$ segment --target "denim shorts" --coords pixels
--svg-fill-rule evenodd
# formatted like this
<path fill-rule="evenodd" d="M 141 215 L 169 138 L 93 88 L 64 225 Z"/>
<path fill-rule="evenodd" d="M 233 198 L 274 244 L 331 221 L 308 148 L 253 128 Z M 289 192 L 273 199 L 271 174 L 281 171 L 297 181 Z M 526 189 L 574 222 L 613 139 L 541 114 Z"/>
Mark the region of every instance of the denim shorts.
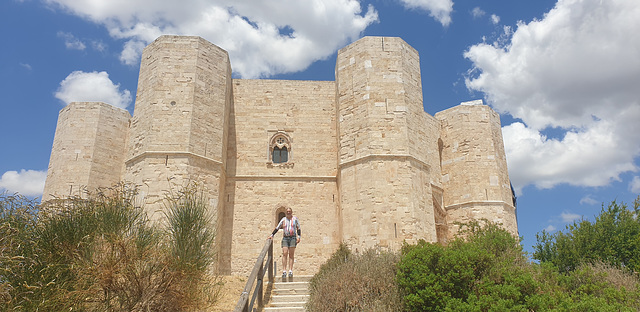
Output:
<path fill-rule="evenodd" d="M 293 247 L 295 248 L 297 244 L 297 237 L 295 236 L 284 236 L 282 240 L 281 247 Z"/>

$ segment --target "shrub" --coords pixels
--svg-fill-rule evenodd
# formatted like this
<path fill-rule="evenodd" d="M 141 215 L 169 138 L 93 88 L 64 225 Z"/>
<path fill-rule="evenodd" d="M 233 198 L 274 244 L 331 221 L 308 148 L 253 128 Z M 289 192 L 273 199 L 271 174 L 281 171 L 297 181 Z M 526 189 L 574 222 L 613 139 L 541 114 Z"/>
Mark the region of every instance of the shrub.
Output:
<path fill-rule="evenodd" d="M 490 309 L 514 311 L 527 311 L 526 298 L 535 293 L 537 286 L 532 274 L 528 269 L 517 239 L 495 224 L 488 223 L 482 227 L 478 223 L 466 224 L 467 229 L 462 236 L 454 240 L 447 246 L 421 241 L 416 245 L 404 245 L 402 251 L 402 258 L 399 263 L 397 276 L 398 284 L 404 295 L 405 306 L 410 311 L 484 311 Z"/>
<path fill-rule="evenodd" d="M 0 196 L 0 233 L 6 234 L 0 237 L 0 311 L 18 310 L 25 311 L 186 311 L 200 309 L 215 300 L 215 286 L 207 286 L 210 265 L 213 261 L 213 229 L 210 218 L 184 211 L 206 211 L 206 200 L 202 199 L 187 208 L 183 205 L 171 206 L 175 215 L 190 215 L 178 225 L 172 224 L 166 229 L 151 225 L 141 207 L 135 205 L 136 190 L 125 185 L 120 185 L 88 194 L 86 198 L 76 197 L 51 201 L 40 211 L 38 206 L 19 196 Z M 179 193 L 175 203 L 184 203 L 184 198 L 191 198 L 195 189 L 191 188 Z M 196 238 L 197 248 L 184 247 L 193 245 L 191 238 Z M 181 232 L 180 242 L 172 233 Z M 175 250 L 189 250 L 187 256 Z"/>
<path fill-rule="evenodd" d="M 627 209 L 626 203 L 611 202 L 605 209 L 604 205 L 593 223 L 587 220 L 577 221 L 567 227 L 565 231 L 559 231 L 553 234 L 543 231 L 536 235 L 537 243 L 534 248 L 533 258 L 545 262 L 553 263 L 560 271 L 565 272 L 572 271 L 584 263 L 602 262 L 614 266 L 636 272 L 640 271 L 640 197 L 634 201 L 633 210 Z"/>
<path fill-rule="evenodd" d="M 402 311 L 402 303 L 395 280 L 395 265 L 399 259 L 397 254 L 376 249 L 367 249 L 361 254 L 354 254 L 342 243 L 339 248 L 326 263 L 322 265 L 319 271 L 310 281 L 310 297 L 306 308 L 310 311 Z"/>

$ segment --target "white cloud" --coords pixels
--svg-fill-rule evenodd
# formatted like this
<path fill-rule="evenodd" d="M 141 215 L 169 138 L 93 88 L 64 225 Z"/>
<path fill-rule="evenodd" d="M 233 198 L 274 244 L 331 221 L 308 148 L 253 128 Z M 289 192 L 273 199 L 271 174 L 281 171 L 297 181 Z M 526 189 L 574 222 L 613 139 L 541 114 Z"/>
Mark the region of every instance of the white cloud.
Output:
<path fill-rule="evenodd" d="M 93 40 L 92 42 L 91 40 L 91 45 L 94 50 L 101 52 L 105 51 L 107 47 L 105 43 L 103 41 L 99 40 Z"/>
<path fill-rule="evenodd" d="M 504 32 L 509 40 L 474 45 L 465 52 L 465 57 L 472 61 L 474 67 L 465 83 L 469 89 L 484 92 L 487 101 L 500 113 L 509 114 L 525 122 L 504 126 L 503 131 L 510 173 L 516 190 L 532 183 L 541 188 L 550 188 L 560 183 L 584 186 L 602 186 L 619 179 L 620 173 L 638 171 L 633 159 L 640 154 L 640 72 L 640 36 L 628 36 L 640 29 L 640 2 L 633 0 L 608 1 L 592 0 L 559 0 L 554 8 L 540 20 L 518 24 L 517 30 Z M 551 139 L 543 135 L 547 129 L 560 134 Z"/>
<path fill-rule="evenodd" d="M 115 84 L 109 79 L 109 75 L 105 72 L 90 72 L 74 71 L 65 78 L 60 84 L 60 86 L 54 96 L 67 104 L 71 102 L 104 102 L 120 108 L 125 108 L 131 103 L 132 98 L 129 90 L 120 91 L 120 84 Z"/>
<path fill-rule="evenodd" d="M 579 203 L 582 205 L 584 204 L 589 205 L 595 205 L 599 203 L 601 203 L 600 202 L 592 198 L 591 195 L 586 195 L 581 199 Z"/>
<path fill-rule="evenodd" d="M 120 60 L 124 63 L 128 65 L 135 65 L 139 62 L 139 58 L 146 44 L 147 43 L 135 40 L 128 40 L 125 44 L 120 56 Z"/>
<path fill-rule="evenodd" d="M 31 71 L 32 70 L 32 66 L 30 64 L 26 63 L 19 63 L 20 65 L 21 66 L 27 70 L 27 71 Z"/>
<path fill-rule="evenodd" d="M 634 176 L 633 180 L 630 182 L 629 186 L 629 190 L 634 193 L 639 194 L 640 194 L 640 177 L 638 176 Z"/>
<path fill-rule="evenodd" d="M 548 232 L 553 232 L 558 228 L 554 227 L 556 226 L 551 225 L 547 226 L 544 230 Z"/>
<path fill-rule="evenodd" d="M 70 33 L 61 32 L 57 32 L 57 36 L 64 39 L 66 48 L 68 49 L 75 50 L 84 50 L 86 49 L 86 45 L 80 40 Z"/>
<path fill-rule="evenodd" d="M 566 223 L 570 223 L 575 221 L 581 218 L 582 216 L 578 214 L 563 212 L 560 216 L 561 220 Z"/>
<path fill-rule="evenodd" d="M 491 16 L 491 20 L 494 25 L 498 24 L 500 21 L 500 17 L 498 15 L 492 14 Z"/>
<path fill-rule="evenodd" d="M 14 171 L 6 171 L 0 178 L 0 188 L 11 193 L 18 193 L 25 196 L 38 196 L 42 195 L 47 174 L 47 171 L 26 170 L 22 169 L 20 172 Z"/>
<path fill-rule="evenodd" d="M 474 18 L 478 18 L 483 16 L 487 13 L 479 7 L 474 7 L 471 12 L 471 13 Z"/>
<path fill-rule="evenodd" d="M 418 9 L 426 11 L 434 18 L 438 21 L 444 26 L 448 26 L 451 22 L 451 14 L 453 10 L 453 0 L 400 0 L 404 5 L 405 7 L 413 9 Z"/>
<path fill-rule="evenodd" d="M 262 77 L 303 70 L 315 61 L 327 58 L 339 48 L 358 38 L 367 27 L 379 19 L 376 10 L 370 5 L 364 13 L 358 0 L 332 0 L 320 1 L 274 0 L 250 1 L 221 0 L 213 1 L 197 0 L 189 1 L 188 5 L 178 1 L 134 0 L 92 1 L 62 0 L 45 0 L 52 5 L 106 27 L 113 38 L 128 40 L 121 54 L 122 62 L 129 64 L 139 59 L 140 46 L 148 44 L 162 34 L 199 35 L 229 52 L 234 72 L 245 78 Z"/>

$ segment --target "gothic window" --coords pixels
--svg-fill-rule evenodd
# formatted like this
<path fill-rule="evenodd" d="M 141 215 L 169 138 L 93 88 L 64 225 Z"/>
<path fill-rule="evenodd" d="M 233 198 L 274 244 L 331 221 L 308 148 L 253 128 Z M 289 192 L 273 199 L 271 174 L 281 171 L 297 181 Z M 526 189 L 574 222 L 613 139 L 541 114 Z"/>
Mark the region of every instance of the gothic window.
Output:
<path fill-rule="evenodd" d="M 285 164 L 291 162 L 291 140 L 289 136 L 284 132 L 279 131 L 271 138 L 269 147 L 270 151 L 269 156 L 269 162 L 273 164 Z"/>

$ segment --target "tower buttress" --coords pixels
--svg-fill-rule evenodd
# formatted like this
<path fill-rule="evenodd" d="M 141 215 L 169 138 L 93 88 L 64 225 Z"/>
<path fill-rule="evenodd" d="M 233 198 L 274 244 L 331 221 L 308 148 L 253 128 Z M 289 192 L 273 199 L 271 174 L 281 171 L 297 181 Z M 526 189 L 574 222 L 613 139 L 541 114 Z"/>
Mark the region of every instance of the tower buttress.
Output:
<path fill-rule="evenodd" d="M 339 170 L 338 174 L 342 217 L 344 225 L 342 231 L 343 239 L 353 247 L 367 248 L 377 245 L 394 249 L 400 248 L 403 240 L 411 242 L 420 239 L 436 241 L 436 234 L 431 191 L 431 167 L 424 152 L 422 130 L 427 116 L 423 109 L 419 57 L 417 51 L 400 38 L 378 37 L 365 37 L 339 51 L 336 66 L 336 87 L 339 146 L 338 158 Z"/>
<path fill-rule="evenodd" d="M 56 197 L 64 198 L 70 196 L 83 196 L 86 189 L 92 191 L 99 187 L 109 187 L 120 181 L 122 177 L 122 163 L 124 162 L 125 144 L 130 116 L 127 111 L 104 103 L 94 102 L 73 102 L 61 110 L 59 114 L 42 200 L 43 202 Z"/>
<path fill-rule="evenodd" d="M 194 181 L 204 188 L 214 214 L 223 209 L 221 198 L 225 182 L 227 131 L 230 107 L 232 102 L 231 87 L 231 69 L 227 52 L 199 37 L 187 36 L 161 36 L 143 50 L 135 107 L 125 163 L 125 179 L 138 185 L 147 210 L 152 220 L 162 219 L 163 200 L 166 192 Z"/>
<path fill-rule="evenodd" d="M 440 121 L 442 145 L 441 150 L 442 156 L 442 183 L 444 190 L 444 204 L 448 217 L 459 222 L 477 221 L 484 219 L 502 224 L 503 228 L 517 235 L 516 217 L 508 173 L 499 115 L 488 106 L 482 104 L 482 100 L 463 103 L 458 106 L 436 113 L 435 117 Z M 454 235 L 457 231 L 453 229 L 449 232 Z"/>

